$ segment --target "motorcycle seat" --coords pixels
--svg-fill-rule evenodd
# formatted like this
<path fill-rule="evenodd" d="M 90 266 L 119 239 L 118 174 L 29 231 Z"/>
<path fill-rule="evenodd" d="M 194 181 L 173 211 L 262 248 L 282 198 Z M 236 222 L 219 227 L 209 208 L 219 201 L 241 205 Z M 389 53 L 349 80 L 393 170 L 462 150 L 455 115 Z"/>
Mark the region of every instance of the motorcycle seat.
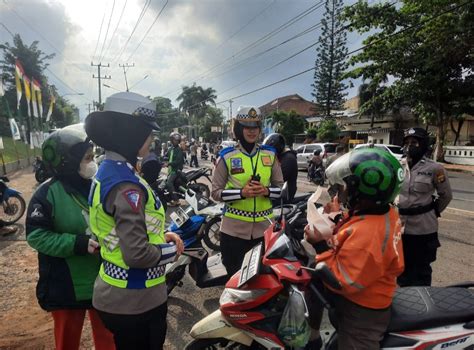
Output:
<path fill-rule="evenodd" d="M 294 198 L 291 203 L 294 204 L 296 204 L 303 201 L 307 202 L 307 201 L 312 194 L 313 193 L 305 193 L 297 192 L 294 197 Z"/>
<path fill-rule="evenodd" d="M 408 331 L 445 326 L 446 325 L 466 322 L 474 320 L 474 290 L 465 288 L 447 287 L 404 287 L 396 290 L 392 304 L 391 312 L 392 310 L 391 319 L 387 331 L 392 332 Z"/>

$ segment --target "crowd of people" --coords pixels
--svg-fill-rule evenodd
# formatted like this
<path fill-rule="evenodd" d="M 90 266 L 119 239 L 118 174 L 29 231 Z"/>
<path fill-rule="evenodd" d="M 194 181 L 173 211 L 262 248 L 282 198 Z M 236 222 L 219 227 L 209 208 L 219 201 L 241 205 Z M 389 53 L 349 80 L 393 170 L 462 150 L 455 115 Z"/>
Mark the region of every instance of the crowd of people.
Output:
<path fill-rule="evenodd" d="M 150 156 L 150 150 L 158 157 L 166 156 L 164 166 L 168 168 L 167 188 L 174 194 L 173 184 L 177 173 L 182 170 L 186 159 L 187 147 L 179 133 L 171 133 L 169 144 L 154 140 L 153 133 L 157 128 L 153 104 L 148 98 L 128 91 L 107 97 L 103 111 L 92 112 L 82 125 L 70 126 L 52 133 L 43 145 L 43 160 L 54 176 L 36 190 L 29 204 L 26 223 L 27 242 L 38 252 L 39 274 L 37 297 L 41 307 L 52 314 L 54 322 L 54 336 L 57 349 L 78 349 L 86 311 L 90 317 L 95 349 L 162 349 L 166 336 L 167 294 L 165 280 L 165 266 L 183 253 L 183 243 L 179 235 L 165 230 L 165 210 L 149 184 L 139 175 L 138 162 Z M 423 128 L 410 128 L 404 136 L 405 160 L 402 165 L 389 152 L 374 148 L 366 148 L 345 153 L 342 147 L 325 163 L 331 201 L 324 206 L 325 213 L 339 213 L 333 235 L 328 241 L 330 249 L 318 255 L 315 262 L 325 262 L 342 286 L 340 291 L 324 286 L 326 294 L 333 300 L 339 322 L 339 349 L 377 349 L 390 319 L 390 305 L 397 286 L 431 285 L 431 265 L 436 258 L 436 251 L 439 246 L 437 219 L 452 198 L 449 181 L 444 167 L 425 157 L 428 136 Z M 269 135 L 261 145 L 262 117 L 257 107 L 239 107 L 234 123 L 235 145 L 218 150 L 218 144 L 201 145 L 201 151 L 218 152 L 212 177 L 211 199 L 226 203 L 220 230 L 222 258 L 229 277 L 239 270 L 245 253 L 263 238 L 263 234 L 273 216 L 272 201 L 280 200 L 282 183 L 287 182 L 290 202 L 296 193 L 298 172 L 295 153 L 289 149 L 282 134 Z M 306 349 L 319 349 L 322 343 L 319 331 L 322 306 L 311 299 L 310 322 L 312 330 Z M 318 228 L 307 225 L 304 236 L 312 244 L 324 239 Z M 98 170 L 92 152 L 93 143 L 104 149 L 105 155 Z M 198 166 L 198 142 L 189 143 L 190 165 Z M 312 161 L 322 161 L 316 153 Z"/>

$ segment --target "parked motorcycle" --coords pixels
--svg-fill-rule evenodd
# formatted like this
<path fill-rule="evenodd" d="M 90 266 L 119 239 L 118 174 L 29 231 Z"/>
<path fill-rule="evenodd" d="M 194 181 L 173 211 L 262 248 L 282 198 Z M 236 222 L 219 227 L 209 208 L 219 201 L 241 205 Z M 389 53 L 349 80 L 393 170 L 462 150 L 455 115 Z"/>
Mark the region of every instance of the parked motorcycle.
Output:
<path fill-rule="evenodd" d="M 324 341 L 323 349 L 337 349 L 337 321 L 333 306 L 325 297 L 317 285 L 321 285 L 321 281 L 336 290 L 342 287 L 325 263 L 318 264 L 314 270 L 308 267 L 294 254 L 298 248 L 286 233 L 287 229 L 285 218 L 283 214 L 279 219 L 266 230 L 264 236 L 264 246 L 261 242 L 246 254 L 241 269 L 227 283 L 220 299 L 220 308 L 194 325 L 190 333 L 194 339 L 185 348 L 189 350 L 205 349 L 217 346 L 224 348 L 234 348 L 240 345 L 256 348 L 281 349 L 297 344 L 303 346 L 309 335 L 309 328 L 302 315 L 309 317 L 302 292 L 310 290 L 323 304 L 329 310 L 330 320 L 336 330 Z M 391 321 L 381 345 L 381 349 L 458 349 L 471 348 L 474 343 L 474 291 L 469 288 L 474 286 L 474 282 L 450 287 L 408 287 L 398 289 L 393 300 Z M 283 316 L 290 299 L 298 302 L 301 308 L 298 327 L 290 329 L 281 326 L 287 321 Z M 308 258 L 311 254 L 310 250 L 305 248 Z"/>
<path fill-rule="evenodd" d="M 2 212 L 0 214 L 0 222 L 8 225 L 12 224 L 16 222 L 24 215 L 26 208 L 26 203 L 22 196 L 20 192 L 14 189 L 8 187 L 6 183 L 10 181 L 7 176 L 0 176 L 0 200 L 2 208 Z"/>
<path fill-rule="evenodd" d="M 201 152 L 200 153 L 201 159 L 206 160 L 208 160 L 209 156 L 209 152 L 207 150 L 201 149 Z"/>
<path fill-rule="evenodd" d="M 51 175 L 46 168 L 45 164 L 44 163 L 40 157 L 36 157 L 33 163 L 33 170 L 35 174 L 35 178 L 38 183 L 42 183 L 52 176 Z"/>
<path fill-rule="evenodd" d="M 325 170 L 322 164 L 318 166 L 314 165 L 310 160 L 308 168 L 308 174 L 307 176 L 309 181 L 321 186 L 324 185 L 325 179 Z"/>

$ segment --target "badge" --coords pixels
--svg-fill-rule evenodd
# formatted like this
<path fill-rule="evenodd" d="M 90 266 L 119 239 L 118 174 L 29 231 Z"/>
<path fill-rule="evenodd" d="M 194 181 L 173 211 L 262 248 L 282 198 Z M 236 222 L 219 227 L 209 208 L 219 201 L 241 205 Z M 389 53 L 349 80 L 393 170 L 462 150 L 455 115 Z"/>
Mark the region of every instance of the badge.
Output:
<path fill-rule="evenodd" d="M 237 174 L 244 173 L 244 170 L 242 164 L 242 159 L 240 158 L 231 158 L 231 174 Z"/>
<path fill-rule="evenodd" d="M 140 204 L 140 198 L 141 200 L 140 193 L 136 190 L 128 190 L 122 193 L 129 204 L 133 211 L 138 212 Z"/>
<path fill-rule="evenodd" d="M 34 204 L 33 206 L 34 210 L 31 212 L 30 217 L 33 218 L 43 218 L 44 216 L 43 211 L 42 213 L 42 208 L 41 204 Z"/>
<path fill-rule="evenodd" d="M 272 166 L 272 161 L 270 156 L 264 155 L 265 156 L 261 156 L 261 159 L 263 166 Z"/>
<path fill-rule="evenodd" d="M 444 183 L 446 179 L 444 172 L 441 170 L 439 171 L 438 171 L 436 175 L 437 183 Z"/>

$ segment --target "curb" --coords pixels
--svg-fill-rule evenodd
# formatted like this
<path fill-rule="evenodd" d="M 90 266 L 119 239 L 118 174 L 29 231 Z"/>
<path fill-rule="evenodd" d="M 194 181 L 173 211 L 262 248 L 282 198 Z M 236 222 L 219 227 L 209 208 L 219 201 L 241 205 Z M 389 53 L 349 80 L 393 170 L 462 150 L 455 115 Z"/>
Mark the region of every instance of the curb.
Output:
<path fill-rule="evenodd" d="M 444 210 L 447 212 L 452 214 L 461 215 L 471 216 L 474 217 L 474 211 L 464 210 L 465 209 L 460 209 L 449 207 L 448 207 Z"/>
<path fill-rule="evenodd" d="M 474 177 L 474 170 L 461 169 L 457 168 L 446 168 L 446 167 L 444 168 L 448 171 L 464 173 L 473 175 Z"/>

